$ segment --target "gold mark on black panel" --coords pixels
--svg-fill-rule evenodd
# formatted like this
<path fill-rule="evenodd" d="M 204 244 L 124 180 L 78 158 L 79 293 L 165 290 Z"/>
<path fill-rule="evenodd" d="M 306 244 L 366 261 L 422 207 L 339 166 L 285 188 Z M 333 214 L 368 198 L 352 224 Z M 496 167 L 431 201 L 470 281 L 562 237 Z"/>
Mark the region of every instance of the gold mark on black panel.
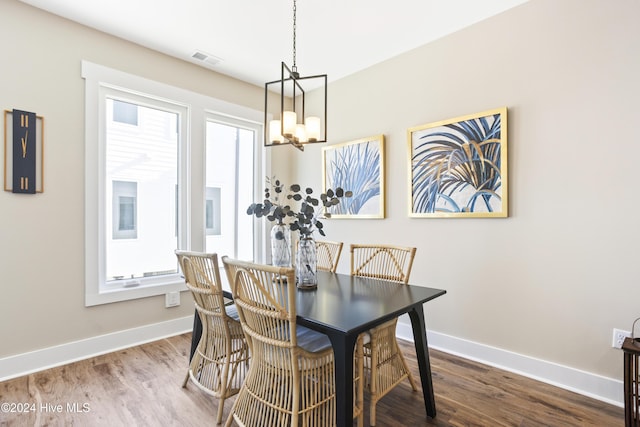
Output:
<path fill-rule="evenodd" d="M 22 157 L 25 158 L 26 158 L 27 145 L 28 135 L 28 129 L 25 133 L 25 136 L 21 138 L 22 150 Z"/>

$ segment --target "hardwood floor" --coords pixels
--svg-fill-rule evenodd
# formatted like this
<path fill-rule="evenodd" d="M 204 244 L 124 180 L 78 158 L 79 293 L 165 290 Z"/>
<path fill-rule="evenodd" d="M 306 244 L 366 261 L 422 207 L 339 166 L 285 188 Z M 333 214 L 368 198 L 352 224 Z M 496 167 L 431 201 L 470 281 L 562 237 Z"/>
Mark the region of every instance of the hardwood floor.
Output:
<path fill-rule="evenodd" d="M 4 405 L 0 411 L 0 427 L 44 426 L 211 426 L 214 421 L 217 402 L 190 383 L 185 390 L 181 385 L 186 372 L 188 352 L 190 347 L 190 333 L 166 339 L 0 383 L 0 403 L 9 404 L 10 409 L 21 413 L 9 412 Z M 378 403 L 377 426 L 383 426 L 554 426 L 586 426 L 611 427 L 624 425 L 624 410 L 620 408 L 539 382 L 430 349 L 433 380 L 438 414 L 434 420 L 426 418 L 421 392 L 413 393 L 407 381 L 400 385 Z M 414 374 L 418 376 L 413 344 L 401 342 L 402 348 Z M 225 406 L 225 419 L 233 402 L 232 397 Z M 369 419 L 365 415 L 365 427 Z"/>

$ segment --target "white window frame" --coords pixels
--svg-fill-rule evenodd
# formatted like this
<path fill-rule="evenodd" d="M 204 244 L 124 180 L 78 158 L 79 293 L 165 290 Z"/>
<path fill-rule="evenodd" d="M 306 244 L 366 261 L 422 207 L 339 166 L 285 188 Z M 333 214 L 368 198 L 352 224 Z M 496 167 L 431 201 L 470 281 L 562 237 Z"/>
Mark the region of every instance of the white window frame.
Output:
<path fill-rule="evenodd" d="M 107 286 L 105 278 L 106 218 L 105 209 L 105 165 L 106 147 L 104 122 L 106 117 L 104 97 L 111 91 L 118 91 L 151 98 L 173 105 L 185 112 L 181 114 L 178 163 L 179 201 L 178 211 L 179 249 L 203 250 L 205 242 L 205 197 L 204 170 L 202 162 L 205 147 L 204 138 L 207 117 L 211 112 L 255 123 L 259 128 L 257 147 L 256 177 L 265 177 L 265 152 L 262 148 L 262 112 L 209 97 L 193 92 L 126 73 L 86 61 L 82 61 L 82 76 L 85 80 L 85 305 L 90 306 L 147 297 L 185 290 L 184 280 L 180 273 L 169 275 L 136 279 L 140 284 L 132 288 L 125 283 Z M 261 197 L 262 183 L 255 182 L 256 197 Z M 257 244 L 258 258 L 264 257 L 262 244 Z M 256 236 L 262 236 L 262 230 L 256 230 Z"/>

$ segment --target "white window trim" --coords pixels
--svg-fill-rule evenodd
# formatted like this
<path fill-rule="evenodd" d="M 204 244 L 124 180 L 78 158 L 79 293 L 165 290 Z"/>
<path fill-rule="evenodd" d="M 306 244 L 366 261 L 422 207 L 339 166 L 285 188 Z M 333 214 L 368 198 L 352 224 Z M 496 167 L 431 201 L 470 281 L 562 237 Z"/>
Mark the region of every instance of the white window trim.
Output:
<path fill-rule="evenodd" d="M 180 124 L 184 138 L 179 155 L 179 182 L 183 184 L 180 194 L 179 228 L 181 237 L 178 244 L 181 249 L 203 250 L 204 244 L 204 197 L 192 197 L 205 192 L 205 184 L 191 179 L 192 174 L 203 176 L 202 156 L 191 157 L 191 153 L 204 153 L 206 118 L 212 112 L 232 118 L 253 122 L 259 125 L 262 133 L 262 112 L 209 97 L 193 92 L 126 73 L 82 60 L 82 76 L 85 80 L 85 305 L 90 306 L 164 294 L 169 292 L 187 290 L 180 274 L 140 279 L 140 286 L 133 288 L 120 287 L 109 291 L 101 284 L 105 267 L 105 198 L 95 189 L 104 189 L 104 153 L 105 142 L 100 140 L 106 132 L 99 128 L 99 115 L 104 115 L 101 91 L 113 89 L 150 97 L 176 105 L 182 104 L 187 110 Z M 256 177 L 265 177 L 265 150 L 259 150 Z M 257 242 L 256 250 L 261 253 L 264 246 L 263 242 Z M 258 184 L 255 189 L 258 197 L 263 186 Z M 262 230 L 257 230 L 257 236 L 263 236 Z M 263 258 L 264 254 L 260 253 L 257 258 Z M 203 226 L 192 227 L 195 223 Z M 261 133 L 257 138 L 262 141 Z"/>

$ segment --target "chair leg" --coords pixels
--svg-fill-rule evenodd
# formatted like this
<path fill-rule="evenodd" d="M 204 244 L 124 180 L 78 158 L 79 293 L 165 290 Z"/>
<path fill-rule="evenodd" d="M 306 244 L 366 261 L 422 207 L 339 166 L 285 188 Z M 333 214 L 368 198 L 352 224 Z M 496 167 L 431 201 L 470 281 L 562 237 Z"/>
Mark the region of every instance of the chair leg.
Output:
<path fill-rule="evenodd" d="M 370 343 L 371 349 L 371 356 L 370 377 L 371 375 L 369 386 L 370 384 L 370 426 L 375 426 L 376 418 L 376 407 L 378 399 L 377 394 L 378 357 L 377 344 L 377 339 L 374 335 L 376 334 L 371 334 L 371 339 Z"/>
<path fill-rule="evenodd" d="M 220 425 L 222 421 L 222 418 L 224 410 L 224 406 L 225 398 L 223 397 L 222 396 L 219 400 L 218 409 L 217 414 L 216 425 Z"/>
<path fill-rule="evenodd" d="M 240 391 L 236 394 L 236 398 L 233 402 L 230 412 L 225 423 L 224 427 L 231 427 L 234 421 L 234 413 L 236 412 L 236 408 L 243 394 L 243 390 L 247 389 L 246 388 L 246 379 L 245 377 L 245 382 L 241 387 Z M 220 407 L 224 407 L 223 402 L 221 399 L 220 406 Z"/>
<path fill-rule="evenodd" d="M 360 335 L 357 340 L 356 347 L 356 370 L 359 380 L 357 386 L 355 403 L 359 409 L 359 413 L 357 417 L 357 427 L 363 427 L 364 425 L 364 352 L 364 340 L 362 335 Z"/>
<path fill-rule="evenodd" d="M 221 386 L 216 425 L 221 424 L 224 408 L 224 403 L 227 396 L 227 389 L 229 386 L 228 378 L 229 376 L 229 362 L 232 356 L 229 351 L 227 351 L 226 358 L 227 363 L 224 364 L 222 371 L 219 375 L 220 375 Z"/>
<path fill-rule="evenodd" d="M 182 385 L 183 388 L 186 388 L 190 375 L 189 374 L 189 370 L 188 370 Z"/>
<path fill-rule="evenodd" d="M 374 401 L 373 398 L 370 403 L 370 426 L 375 426 L 376 416 L 376 410 L 377 400 Z"/>
<path fill-rule="evenodd" d="M 397 355 L 398 354 L 401 360 L 408 377 L 408 379 L 412 388 L 414 392 L 418 390 L 417 387 L 415 380 L 410 370 L 409 369 L 405 359 L 396 342 L 397 351 Z"/>

